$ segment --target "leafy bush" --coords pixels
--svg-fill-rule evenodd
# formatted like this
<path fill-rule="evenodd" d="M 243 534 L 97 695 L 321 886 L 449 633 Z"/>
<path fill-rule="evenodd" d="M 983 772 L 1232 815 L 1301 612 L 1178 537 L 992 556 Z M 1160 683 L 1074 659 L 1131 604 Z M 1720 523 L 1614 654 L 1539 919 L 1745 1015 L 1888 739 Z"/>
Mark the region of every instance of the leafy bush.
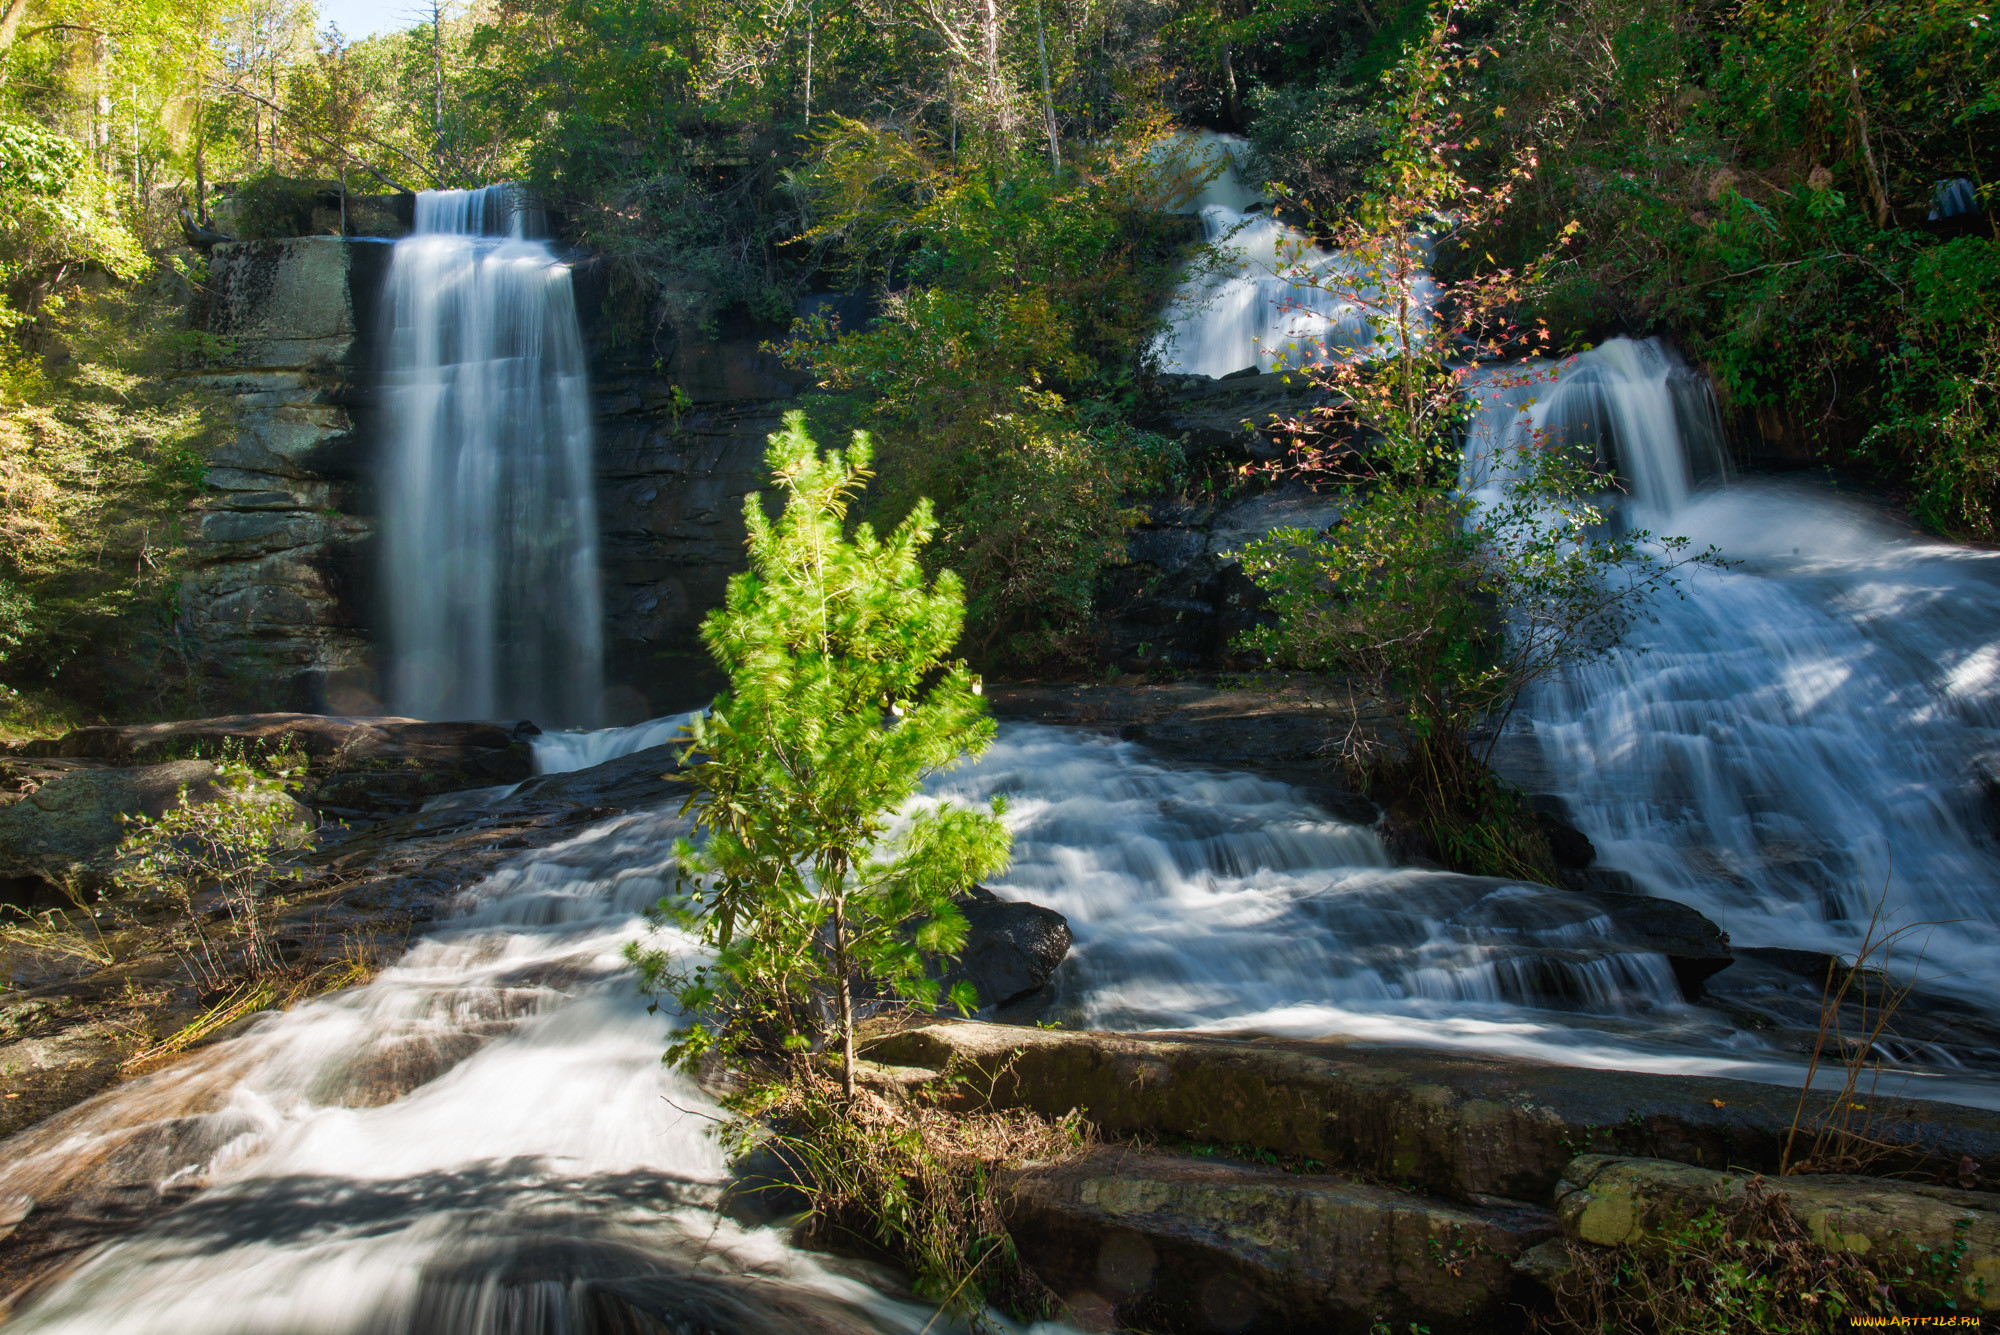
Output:
<path fill-rule="evenodd" d="M 967 647 L 985 666 L 1029 671 L 1074 669 L 1095 661 L 1093 606 L 1102 570 L 1123 559 L 1125 533 L 1140 517 L 1127 498 L 1166 479 L 1179 460 L 1172 444 L 1120 421 L 1172 280 L 1172 260 L 1187 249 L 1186 233 L 1164 210 L 1185 198 L 1212 171 L 1153 120 L 1139 120 L 1057 178 L 1039 161 L 1002 159 L 962 168 L 904 137 L 851 121 L 822 132 L 820 154 L 810 176 L 821 241 L 839 244 L 861 278 L 882 265 L 912 281 L 866 332 L 804 323 L 786 354 L 856 403 L 882 443 L 880 483 L 870 511 L 884 522 L 900 517 L 923 495 L 935 504 L 943 534 L 934 556 L 966 579 L 972 628 Z"/>
<path fill-rule="evenodd" d="M 269 930 L 275 903 L 266 892 L 288 873 L 283 858 L 310 842 L 300 808 L 287 794 L 303 769 L 296 757 L 284 752 L 268 770 L 230 754 L 215 762 L 215 800 L 190 802 L 188 785 L 181 785 L 175 806 L 160 818 L 131 817 L 121 851 L 120 885 L 127 890 L 163 893 L 179 914 L 164 944 L 181 959 L 192 977 L 208 991 L 280 973 L 284 967 Z M 226 925 L 219 931 L 209 926 L 214 915 L 204 897 L 212 893 Z"/>

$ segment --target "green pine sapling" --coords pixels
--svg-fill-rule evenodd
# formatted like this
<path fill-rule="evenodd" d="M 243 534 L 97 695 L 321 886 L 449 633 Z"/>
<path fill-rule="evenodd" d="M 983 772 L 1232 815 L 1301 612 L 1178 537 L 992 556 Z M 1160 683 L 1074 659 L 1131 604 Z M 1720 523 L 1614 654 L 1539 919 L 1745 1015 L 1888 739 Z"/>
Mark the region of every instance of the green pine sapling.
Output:
<path fill-rule="evenodd" d="M 926 777 L 986 748 L 995 733 L 975 678 L 946 656 L 958 640 L 965 614 L 962 586 L 949 570 L 927 582 L 918 557 L 935 526 L 926 500 L 884 540 L 860 524 L 850 540 L 842 535 L 848 506 L 868 477 L 870 441 L 858 431 L 848 452 L 820 455 L 796 411 L 770 440 L 767 464 L 787 495 L 783 514 L 768 522 L 754 494 L 745 503 L 750 569 L 731 578 L 725 603 L 703 623 L 702 637 L 731 683 L 692 727 L 683 775 L 697 787 L 689 803 L 705 843 L 679 842 L 680 888 L 653 910 L 654 926 L 679 928 L 697 941 L 699 953 L 633 943 L 626 950 L 650 992 L 668 998 L 687 1019 L 666 1054 L 677 1065 L 756 1041 L 796 1050 L 838 1040 L 844 1090 L 853 1095 L 857 990 L 864 982 L 919 1004 L 936 1005 L 939 989 L 925 963 L 963 948 L 967 924 L 953 902 L 969 885 L 1006 865 L 1010 844 L 998 798 L 984 812 L 943 803 L 905 810 Z M 949 998 L 963 1009 L 976 1003 L 970 986 L 960 983 Z"/>

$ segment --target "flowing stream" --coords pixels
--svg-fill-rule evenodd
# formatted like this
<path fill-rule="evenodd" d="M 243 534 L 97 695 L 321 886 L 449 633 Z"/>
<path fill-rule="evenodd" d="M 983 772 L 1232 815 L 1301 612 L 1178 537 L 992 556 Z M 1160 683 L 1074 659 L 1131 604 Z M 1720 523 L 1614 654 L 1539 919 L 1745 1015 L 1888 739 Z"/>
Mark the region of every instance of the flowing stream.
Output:
<path fill-rule="evenodd" d="M 416 202 L 415 233 L 396 244 L 389 280 L 384 404 L 391 427 L 383 479 L 384 594 L 388 612 L 387 689 L 393 711 L 420 719 L 530 718 L 546 726 L 592 726 L 601 689 L 602 631 L 587 369 L 568 268 L 535 233 L 540 219 L 514 186 L 493 187 L 423 192 Z"/>
<path fill-rule="evenodd" d="M 671 840 L 687 827 L 675 814 L 643 812 L 600 823 L 562 844 L 526 855 L 467 894 L 458 915 L 367 986 L 269 1017 L 252 1033 L 125 1087 L 58 1134 L 32 1132 L 0 1177 L 0 1196 L 130 1155 L 126 1178 L 205 1188 L 189 1202 L 96 1254 L 10 1325 L 23 1331 L 211 1335 L 543 1335 L 660 1329 L 755 1333 L 919 1332 L 932 1313 L 786 1246 L 778 1229 L 741 1227 L 716 1212 L 725 1163 L 708 1131 L 716 1108 L 698 1088 L 660 1065 L 669 1021 L 647 1013 L 618 952 L 640 929 L 634 914 L 661 894 Z"/>

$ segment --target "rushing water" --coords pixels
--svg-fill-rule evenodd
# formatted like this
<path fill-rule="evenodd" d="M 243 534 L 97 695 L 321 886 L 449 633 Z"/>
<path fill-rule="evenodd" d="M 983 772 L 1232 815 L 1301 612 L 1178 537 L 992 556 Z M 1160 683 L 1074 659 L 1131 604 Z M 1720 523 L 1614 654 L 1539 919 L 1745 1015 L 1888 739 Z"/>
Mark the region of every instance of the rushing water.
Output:
<path fill-rule="evenodd" d="M 396 243 L 386 302 L 390 324 L 384 375 L 385 410 L 391 424 L 382 474 L 384 595 L 388 610 L 387 689 L 392 710 L 418 718 L 531 718 L 547 726 L 591 726 L 601 689 L 602 635 L 587 373 L 568 269 L 534 233 L 537 219 L 512 186 L 479 189 L 422 192 L 416 203 L 416 233 Z"/>
<path fill-rule="evenodd" d="M 661 894 L 678 817 L 653 812 L 617 818 L 511 864 L 467 895 L 460 914 L 365 987 L 270 1017 L 252 1034 L 122 1088 L 79 1124 L 17 1140 L 0 1191 L 49 1194 L 50 1183 L 137 1140 L 151 1147 L 118 1181 L 163 1180 L 207 1188 L 193 1200 L 98 1253 L 9 1325 L 22 1331 L 185 1335 L 557 1335 L 662 1328 L 731 1332 L 917 1332 L 931 1316 L 788 1247 L 775 1229 L 740 1227 L 715 1212 L 725 1164 L 708 1130 L 716 1110 L 700 1089 L 660 1065 L 669 1021 L 647 1013 L 617 952 L 641 928 L 635 912 Z M 659 1327 L 617 1319 L 631 1305 L 655 1314 Z"/>
<path fill-rule="evenodd" d="M 1176 290 L 1158 346 L 1163 370 L 1220 377 L 1250 368 L 1267 371 L 1338 358 L 1375 346 L 1379 338 L 1352 295 L 1371 292 L 1365 277 L 1344 256 L 1316 247 L 1309 236 L 1272 215 L 1270 200 L 1244 183 L 1241 162 L 1249 150 L 1246 140 L 1204 132 L 1195 151 L 1210 157 L 1221 171 L 1188 206 L 1196 212 L 1216 263 L 1189 276 Z M 1429 279 L 1422 279 L 1418 298 L 1429 299 Z"/>
<path fill-rule="evenodd" d="M 1548 787 L 1562 795 L 1607 864 L 1631 872 L 1647 889 L 1698 908 L 1744 945 L 1854 951 L 1878 906 L 1893 925 L 1928 923 L 1902 956 L 1927 979 L 2000 1013 L 2000 981 L 1989 965 L 2000 942 L 2000 850 L 1982 763 L 2000 752 L 2000 556 L 1919 538 L 1875 508 L 1808 486 L 1763 478 L 1717 487 L 1726 466 L 1707 388 L 1660 345 L 1619 339 L 1561 365 L 1554 379 L 1489 395 L 1481 424 L 1493 437 L 1537 429 L 1601 447 L 1619 472 L 1635 522 L 1719 550 L 1729 566 L 1686 572 L 1681 596 L 1659 600 L 1617 653 L 1541 690 L 1525 709 Z"/>

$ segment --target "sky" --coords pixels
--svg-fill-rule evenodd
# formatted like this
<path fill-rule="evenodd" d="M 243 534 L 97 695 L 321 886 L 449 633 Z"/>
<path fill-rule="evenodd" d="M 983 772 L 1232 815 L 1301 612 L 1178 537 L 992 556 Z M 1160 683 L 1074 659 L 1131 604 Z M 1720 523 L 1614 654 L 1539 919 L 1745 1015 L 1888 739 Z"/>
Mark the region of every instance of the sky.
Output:
<path fill-rule="evenodd" d="M 428 5 L 421 0 L 317 0 L 318 26 L 323 28 L 330 23 L 337 24 L 345 37 L 356 39 L 406 28 L 428 16 Z"/>

